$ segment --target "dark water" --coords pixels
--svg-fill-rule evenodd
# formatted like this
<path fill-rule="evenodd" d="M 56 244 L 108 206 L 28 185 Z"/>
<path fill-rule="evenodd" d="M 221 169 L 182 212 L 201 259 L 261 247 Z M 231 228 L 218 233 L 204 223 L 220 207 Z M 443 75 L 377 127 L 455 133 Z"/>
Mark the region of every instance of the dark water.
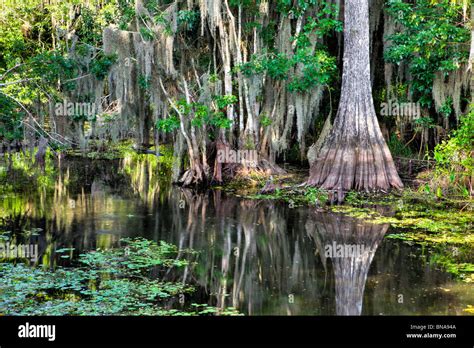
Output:
<path fill-rule="evenodd" d="M 474 296 L 467 284 L 462 284 L 430 264 L 428 255 L 419 248 L 385 237 L 395 231 L 387 225 L 373 225 L 339 214 L 329 213 L 306 207 L 291 208 L 285 203 L 242 199 L 217 190 L 201 193 L 170 186 L 159 174 L 160 168 L 146 161 L 110 162 L 76 161 L 62 162 L 59 176 L 46 189 L 33 187 L 25 192 L 14 195 L 4 195 L 1 199 L 3 209 L 15 212 L 9 222 L 13 230 L 19 225 L 28 230 L 37 229 L 38 234 L 29 237 L 30 242 L 39 244 L 42 264 L 51 266 L 70 263 L 53 251 L 62 248 L 76 248 L 71 254 L 73 258 L 83 251 L 118 246 L 120 238 L 140 236 L 155 240 L 163 240 L 178 245 L 181 249 L 190 248 L 198 251 L 197 264 L 186 269 L 181 280 L 199 285 L 198 295 L 192 301 L 225 307 L 236 307 L 241 312 L 251 315 L 376 315 L 466 314 L 461 311 L 474 301 Z M 329 246 L 341 246 L 360 246 L 359 253 L 350 257 L 324 257 Z M 11 175 L 11 183 L 24 178 L 17 175 Z"/>

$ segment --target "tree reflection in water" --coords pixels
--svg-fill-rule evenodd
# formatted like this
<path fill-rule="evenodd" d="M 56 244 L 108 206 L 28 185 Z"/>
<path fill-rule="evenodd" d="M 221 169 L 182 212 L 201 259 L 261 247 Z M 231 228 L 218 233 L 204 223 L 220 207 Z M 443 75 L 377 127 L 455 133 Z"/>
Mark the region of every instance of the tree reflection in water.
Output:
<path fill-rule="evenodd" d="M 336 315 L 361 315 L 363 295 L 369 269 L 375 253 L 389 226 L 364 223 L 360 220 L 339 214 L 324 212 L 312 212 L 308 215 L 308 209 L 291 209 L 280 203 L 224 198 L 220 191 L 212 192 L 205 198 L 188 190 L 180 190 L 180 196 L 185 202 L 187 212 L 186 225 L 181 225 L 183 220 L 177 210 L 173 214 L 179 231 L 187 231 L 179 233 L 179 247 L 189 247 L 201 251 L 198 261 L 199 265 L 194 271 L 198 282 L 217 299 L 217 305 L 222 308 L 228 306 L 243 308 L 251 315 L 254 311 L 264 314 L 266 305 L 279 306 L 276 312 L 290 314 L 304 312 L 304 303 L 291 300 L 300 295 L 320 303 L 320 307 L 325 309 L 320 314 L 328 314 L 332 312 L 327 303 L 328 290 L 335 288 Z M 361 254 L 343 257 L 330 257 L 334 276 L 324 273 L 329 271 L 325 254 L 325 245 L 360 246 Z"/>
<path fill-rule="evenodd" d="M 337 315 L 361 315 L 365 286 L 370 266 L 377 249 L 389 227 L 389 224 L 376 224 L 364 223 L 359 219 L 353 218 L 339 214 L 315 212 L 306 223 L 307 232 L 314 237 L 318 250 L 324 261 L 328 247 L 332 252 L 331 259 L 333 266 L 335 280 L 336 310 Z M 333 246 L 337 246 L 351 252 L 338 256 Z"/>
<path fill-rule="evenodd" d="M 180 200 L 176 204 L 171 204 L 173 220 L 171 238 L 179 238 L 174 242 L 182 248 L 191 248 L 200 251 L 197 264 L 186 276 L 194 276 L 196 281 L 217 301 L 217 306 L 221 308 L 230 306 L 237 307 L 250 314 L 264 313 L 269 303 L 278 307 L 277 312 L 290 314 L 300 311 L 302 303 L 293 302 L 290 295 L 305 292 L 306 295 L 319 300 L 324 285 L 314 281 L 322 270 L 315 267 L 314 246 L 304 232 L 304 210 L 296 210 L 289 214 L 287 205 L 251 200 L 241 200 L 234 197 L 226 197 L 221 191 L 213 191 L 206 195 L 198 194 L 186 189 L 175 189 L 172 195 Z"/>

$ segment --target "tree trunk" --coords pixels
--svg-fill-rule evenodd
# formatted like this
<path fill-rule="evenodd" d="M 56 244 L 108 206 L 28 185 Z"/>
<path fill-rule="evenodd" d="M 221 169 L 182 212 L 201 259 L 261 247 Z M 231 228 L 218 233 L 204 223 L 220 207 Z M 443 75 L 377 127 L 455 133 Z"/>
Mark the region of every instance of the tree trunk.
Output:
<path fill-rule="evenodd" d="M 366 191 L 384 190 L 403 187 L 394 164 L 392 157 L 383 137 L 377 120 L 373 103 L 370 76 L 369 43 L 369 23 L 368 0 L 346 0 L 344 10 L 345 21 L 344 30 L 344 53 L 341 98 L 333 127 L 310 171 L 310 175 L 307 184 L 338 192 L 337 200 L 342 201 L 346 192 L 352 189 Z"/>
<path fill-rule="evenodd" d="M 474 61 L 474 26 L 472 26 L 471 31 L 471 37 L 470 52 L 469 57 L 468 68 L 466 73 L 471 74 L 470 85 L 471 99 L 471 103 L 474 103 L 474 79 L 473 77 L 474 73 L 473 69 Z M 473 23 L 474 19 L 474 7 L 472 4 L 471 6 L 471 23 Z"/>

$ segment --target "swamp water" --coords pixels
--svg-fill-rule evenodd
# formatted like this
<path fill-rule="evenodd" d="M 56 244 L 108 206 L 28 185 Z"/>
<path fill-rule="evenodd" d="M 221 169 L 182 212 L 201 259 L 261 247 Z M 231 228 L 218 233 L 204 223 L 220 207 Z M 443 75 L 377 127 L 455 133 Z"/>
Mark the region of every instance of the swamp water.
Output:
<path fill-rule="evenodd" d="M 4 223 L 12 234 L 22 234 L 21 242 L 38 245 L 39 264 L 52 269 L 57 265 L 70 266 L 80 253 L 92 250 L 118 247 L 123 237 L 139 237 L 176 244 L 181 250 L 190 249 L 199 252 L 189 256 L 193 262 L 180 273 L 180 281 L 195 285 L 199 289 L 188 301 L 208 304 L 221 308 L 236 307 L 240 313 L 250 315 L 463 315 L 463 309 L 474 302 L 473 286 L 455 280 L 452 275 L 440 270 L 430 262 L 428 253 L 420 247 L 385 237 L 398 231 L 388 225 L 375 225 L 338 213 L 330 213 L 311 207 L 290 207 L 283 202 L 243 199 L 215 189 L 202 193 L 170 185 L 159 165 L 143 156 L 138 159 L 117 161 L 63 160 L 57 168 L 46 168 L 46 173 L 32 185 L 24 168 L 3 162 L 0 166 L 0 174 L 7 175 L 8 183 L 2 189 L 0 200 Z M 48 169 L 56 174 L 48 177 Z"/>

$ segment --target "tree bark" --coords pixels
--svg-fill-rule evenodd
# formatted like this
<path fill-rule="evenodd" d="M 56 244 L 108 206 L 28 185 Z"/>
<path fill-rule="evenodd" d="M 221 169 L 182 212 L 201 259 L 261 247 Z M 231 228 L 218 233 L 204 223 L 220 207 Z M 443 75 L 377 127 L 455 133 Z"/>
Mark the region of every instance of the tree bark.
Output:
<path fill-rule="evenodd" d="M 310 176 L 307 182 L 308 185 L 336 191 L 338 195 L 337 200 L 342 202 L 346 191 L 353 189 L 363 191 L 387 190 L 391 188 L 402 188 L 403 185 L 399 177 L 389 150 L 382 135 L 374 109 L 370 76 L 369 39 L 369 21 L 368 0 L 346 0 L 344 8 L 344 44 L 343 71 L 341 97 L 333 127 L 316 159 L 310 169 Z"/>

